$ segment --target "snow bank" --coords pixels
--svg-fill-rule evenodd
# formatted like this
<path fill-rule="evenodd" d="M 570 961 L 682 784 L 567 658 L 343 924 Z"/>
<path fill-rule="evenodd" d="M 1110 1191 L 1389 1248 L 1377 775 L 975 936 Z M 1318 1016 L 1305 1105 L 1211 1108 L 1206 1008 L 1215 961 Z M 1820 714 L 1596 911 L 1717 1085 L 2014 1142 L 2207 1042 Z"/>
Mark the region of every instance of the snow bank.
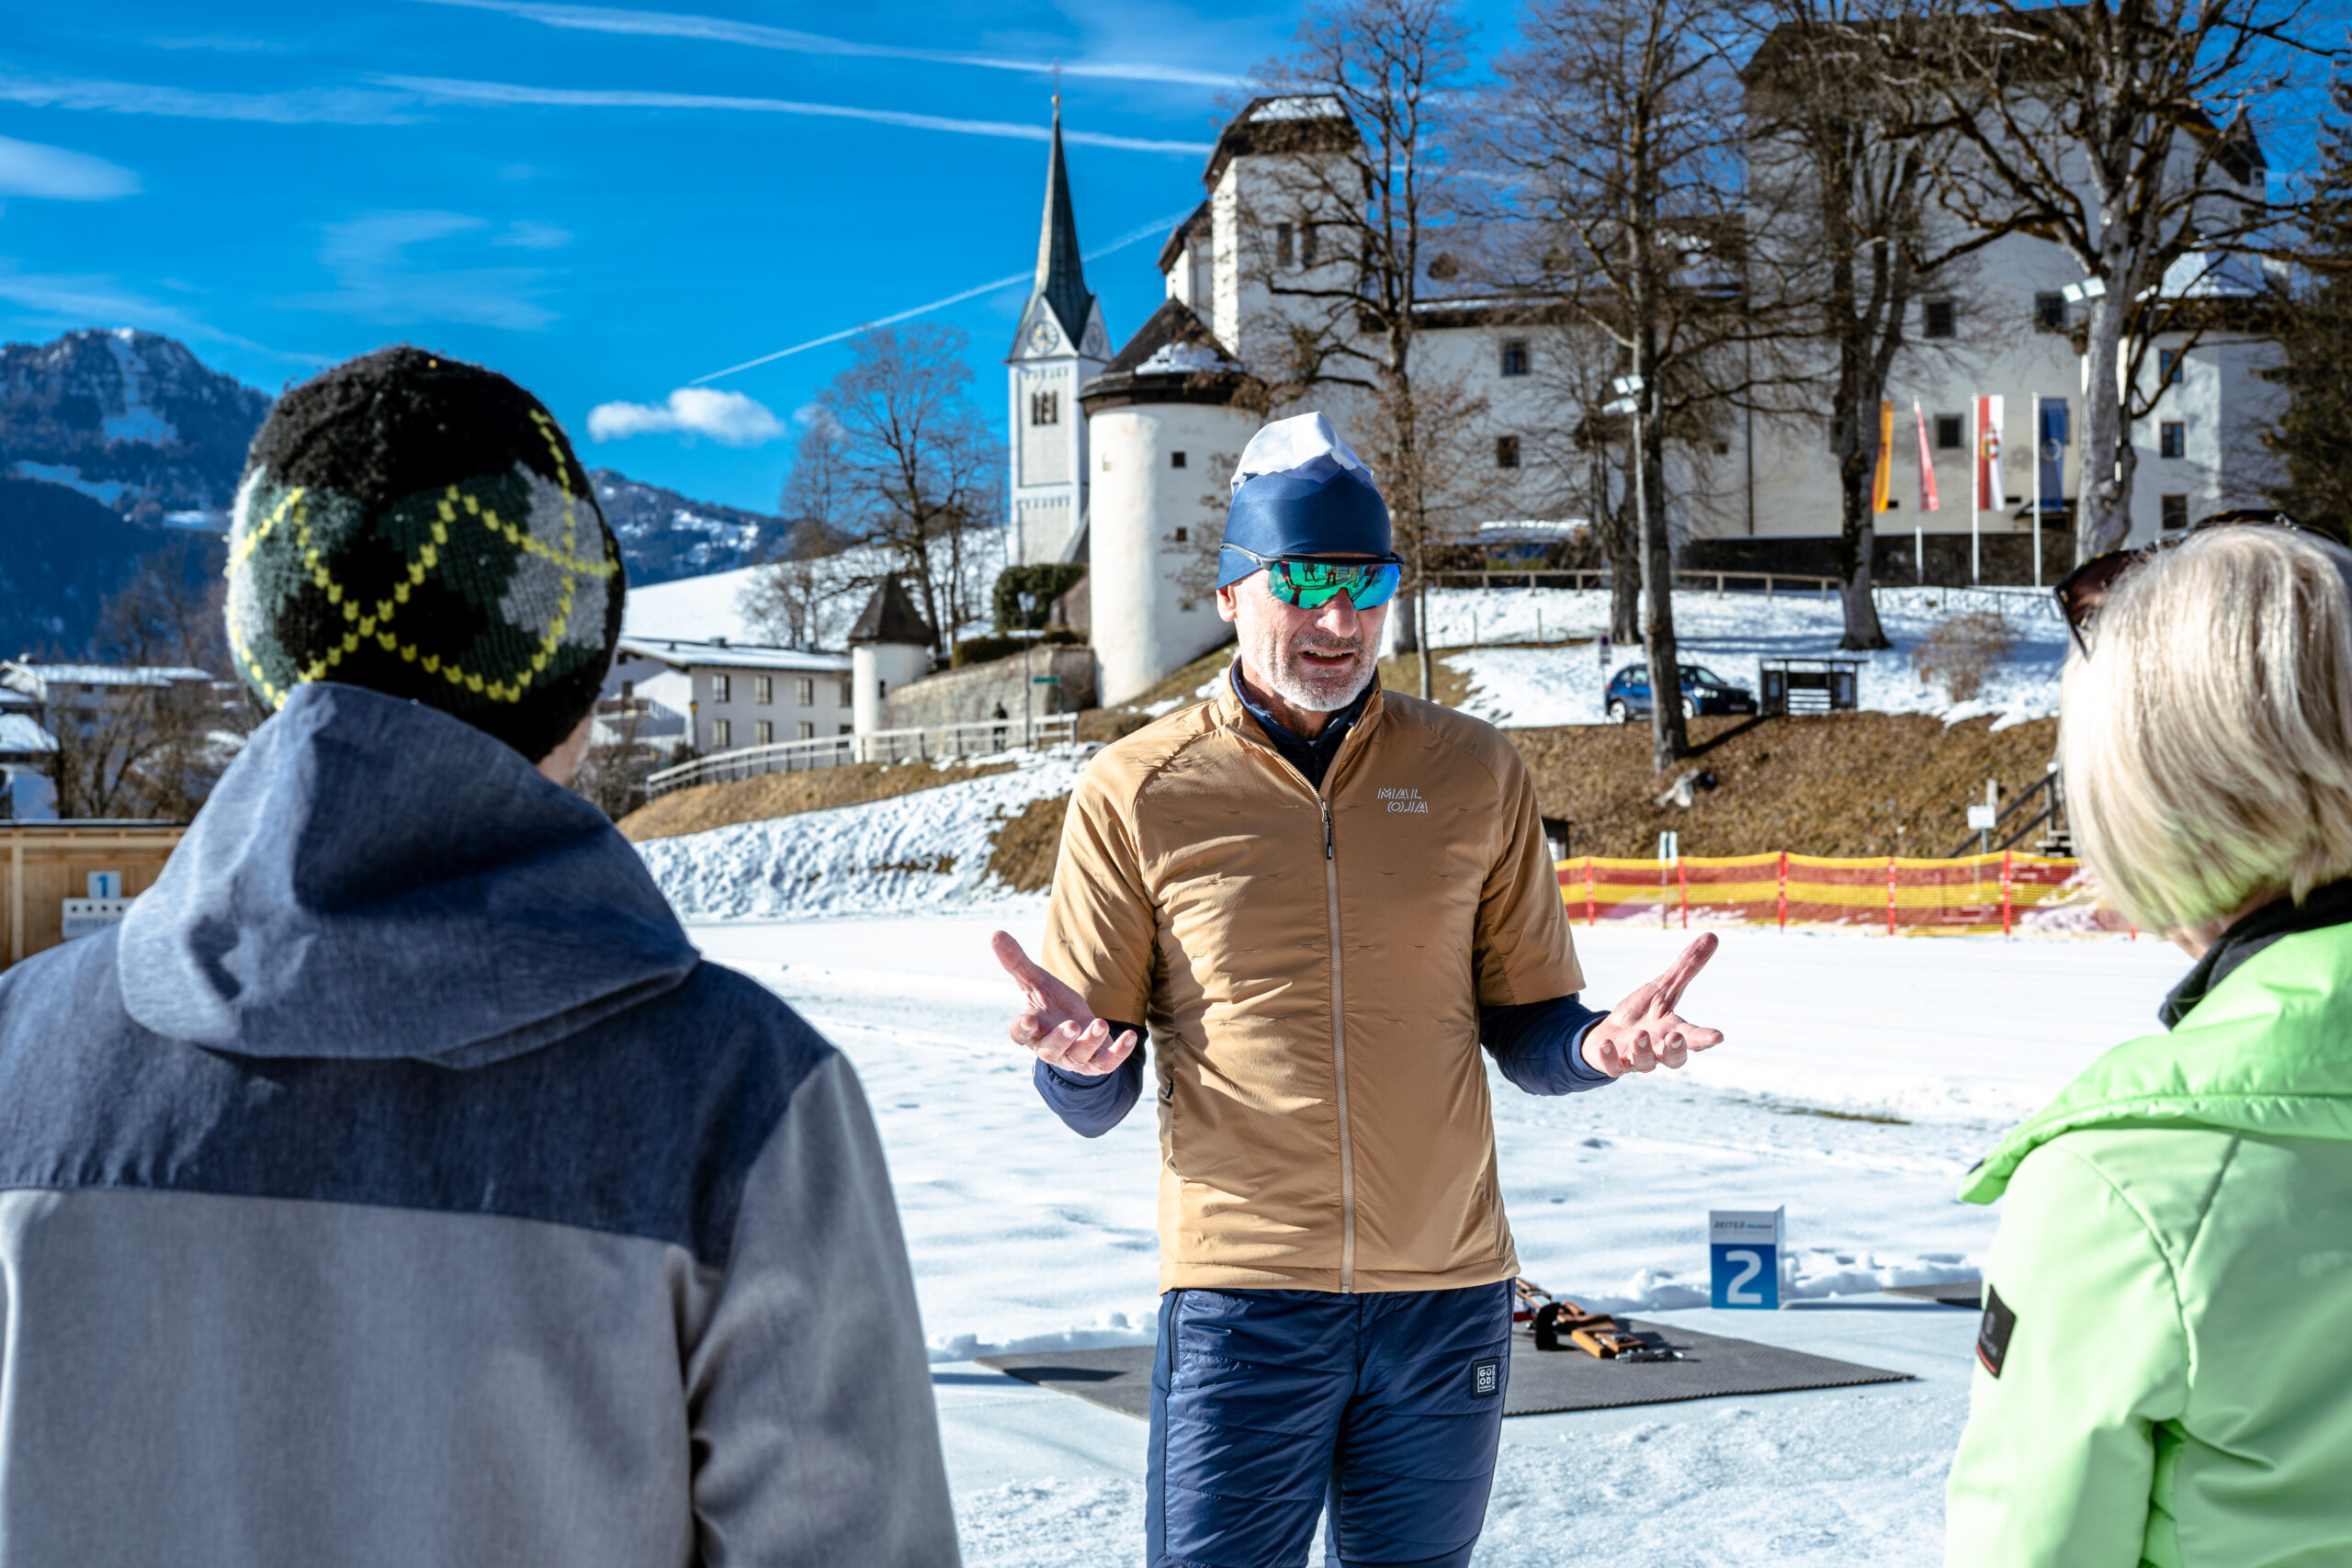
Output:
<path fill-rule="evenodd" d="M 1871 653 L 1838 653 L 1842 622 L 1838 602 L 1805 593 L 1678 592 L 1673 606 L 1681 656 L 1756 692 L 1763 658 L 1842 658 L 1860 661 L 1859 703 L 1865 711 L 1930 714 L 1948 722 L 1990 715 L 1998 726 L 2054 716 L 2068 636 L 2049 595 L 2030 591 L 1893 588 L 1875 593 L 1882 624 L 1894 648 Z M 1464 710 L 1508 728 L 1602 722 L 1601 689 L 1609 673 L 1640 657 L 1638 649 L 1614 649 L 1605 669 L 1592 648 L 1476 646 L 1446 660 L 1473 683 Z M 1434 645 L 1532 643 L 1536 638 L 1595 637 L 1607 626 L 1608 595 L 1603 590 L 1433 590 L 1429 598 Z M 1918 681 L 1910 663 L 1916 647 L 1948 616 L 1975 611 L 2000 613 L 2018 630 L 2018 645 L 1975 700 L 1959 705 Z"/>
<path fill-rule="evenodd" d="M 858 912 L 910 912 L 1013 897 L 988 878 L 987 866 L 996 826 L 1034 801 L 1071 790 L 1091 746 L 1019 756 L 1012 770 L 862 805 L 815 811 L 646 841 L 638 846 L 656 882 L 684 919 L 775 918 Z"/>

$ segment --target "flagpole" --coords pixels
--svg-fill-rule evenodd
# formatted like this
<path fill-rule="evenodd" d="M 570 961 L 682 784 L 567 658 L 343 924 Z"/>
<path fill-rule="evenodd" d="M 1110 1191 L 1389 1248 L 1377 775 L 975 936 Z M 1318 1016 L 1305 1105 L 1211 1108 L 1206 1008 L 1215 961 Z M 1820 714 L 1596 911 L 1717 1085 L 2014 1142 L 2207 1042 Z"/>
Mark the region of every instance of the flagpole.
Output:
<path fill-rule="evenodd" d="M 2043 397 L 2038 394 L 2032 397 L 2030 403 L 2030 425 L 2035 444 L 2033 469 L 2034 477 L 2032 497 L 2033 525 L 2032 530 L 2032 584 L 2037 589 L 2041 588 L 2041 539 L 2043 496 L 2043 465 L 2042 447 L 2046 439 L 2043 417 Z"/>
<path fill-rule="evenodd" d="M 1984 398 L 1980 395 L 1972 400 L 1973 445 L 1971 476 L 1972 513 L 1971 523 L 1972 543 L 1972 585 L 1981 584 L 1981 516 L 1984 501 L 1984 429 L 1987 407 Z"/>

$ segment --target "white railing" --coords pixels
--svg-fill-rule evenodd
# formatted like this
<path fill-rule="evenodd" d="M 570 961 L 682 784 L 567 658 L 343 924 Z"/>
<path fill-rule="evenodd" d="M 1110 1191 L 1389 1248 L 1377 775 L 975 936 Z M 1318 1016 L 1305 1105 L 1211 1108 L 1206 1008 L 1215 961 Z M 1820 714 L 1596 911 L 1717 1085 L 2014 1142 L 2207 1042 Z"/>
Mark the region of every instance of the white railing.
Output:
<path fill-rule="evenodd" d="M 948 726 L 887 730 L 865 734 L 797 740 L 725 750 L 650 774 L 645 783 L 649 798 L 683 787 L 729 781 L 779 772 L 800 771 L 859 763 L 967 757 L 1017 750 L 1069 741 L 1075 739 L 1075 715 L 985 720 Z"/>

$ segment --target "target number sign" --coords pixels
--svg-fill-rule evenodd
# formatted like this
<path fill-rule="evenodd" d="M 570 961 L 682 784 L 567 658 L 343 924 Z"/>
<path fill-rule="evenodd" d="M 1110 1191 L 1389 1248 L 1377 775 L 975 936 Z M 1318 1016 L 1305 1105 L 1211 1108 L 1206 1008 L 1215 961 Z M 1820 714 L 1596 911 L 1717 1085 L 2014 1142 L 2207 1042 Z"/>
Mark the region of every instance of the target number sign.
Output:
<path fill-rule="evenodd" d="M 1721 1310 L 1777 1310 L 1780 1304 L 1783 1253 L 1785 1249 L 1785 1209 L 1767 1211 L 1710 1211 L 1711 1306 Z"/>

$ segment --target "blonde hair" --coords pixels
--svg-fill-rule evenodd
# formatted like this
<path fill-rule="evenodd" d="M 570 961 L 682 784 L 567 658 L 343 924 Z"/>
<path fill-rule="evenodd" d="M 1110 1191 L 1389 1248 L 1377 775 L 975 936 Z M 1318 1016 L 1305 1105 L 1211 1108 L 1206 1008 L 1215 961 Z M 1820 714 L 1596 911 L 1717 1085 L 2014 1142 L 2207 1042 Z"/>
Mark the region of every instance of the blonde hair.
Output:
<path fill-rule="evenodd" d="M 2089 657 L 2070 656 L 2063 682 L 2061 745 L 2068 812 L 2081 852 L 2106 897 L 2143 927 L 2161 932 L 2193 928 L 2237 909 L 2258 894 L 2287 892 L 2299 903 L 2312 888 L 2352 874 L 2352 553 L 2282 528 L 2239 526 L 2205 533 L 2159 555 L 2116 584 L 2093 625 Z"/>

